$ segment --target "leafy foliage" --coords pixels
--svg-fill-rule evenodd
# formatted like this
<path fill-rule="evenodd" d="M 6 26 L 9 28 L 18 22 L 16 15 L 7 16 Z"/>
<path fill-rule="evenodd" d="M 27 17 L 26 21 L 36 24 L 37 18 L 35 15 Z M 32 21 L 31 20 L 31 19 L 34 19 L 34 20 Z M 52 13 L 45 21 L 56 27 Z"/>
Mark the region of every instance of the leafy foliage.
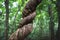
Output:
<path fill-rule="evenodd" d="M 44 37 L 44 36 L 47 37 L 45 36 L 49 37 L 49 20 L 50 22 L 49 18 L 48 7 L 49 4 L 52 4 L 52 9 L 54 16 L 54 21 L 55 27 L 55 31 L 56 33 L 58 22 L 57 23 L 58 18 L 57 20 L 57 14 L 56 7 L 55 3 L 53 3 L 54 2 L 56 2 L 56 0 L 52 0 L 54 1 L 52 2 L 51 1 L 49 0 L 43 0 L 41 4 L 36 8 L 36 14 L 37 14 L 34 21 L 33 22 L 33 27 L 34 25 L 33 29 L 34 28 L 32 32 L 27 38 L 30 38 L 32 40 L 38 40 Z M 22 11 L 26 4 L 29 0 L 10 0 L 9 3 L 9 13 L 10 11 L 9 16 L 9 33 L 8 31 L 9 35 L 13 32 L 12 31 L 14 32 L 18 27 L 18 25 L 22 18 Z M 4 11 L 6 11 L 5 7 L 4 0 L 0 0 L 0 36 L 1 40 L 4 40 L 4 36 L 5 24 L 6 12 Z"/>

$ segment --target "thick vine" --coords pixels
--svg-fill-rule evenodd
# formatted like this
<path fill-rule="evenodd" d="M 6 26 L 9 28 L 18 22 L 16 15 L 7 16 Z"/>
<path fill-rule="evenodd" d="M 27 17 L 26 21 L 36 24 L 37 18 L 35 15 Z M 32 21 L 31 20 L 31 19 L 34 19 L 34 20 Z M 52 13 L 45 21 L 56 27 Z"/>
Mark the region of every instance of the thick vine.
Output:
<path fill-rule="evenodd" d="M 28 36 L 31 32 L 33 28 L 33 25 L 31 24 L 36 15 L 36 11 L 35 13 L 36 8 L 39 4 L 39 2 L 40 4 L 42 0 L 30 0 L 26 5 L 22 13 L 22 18 L 23 18 L 19 24 L 17 31 L 12 34 L 9 39 L 10 40 L 24 40 L 26 36 Z"/>

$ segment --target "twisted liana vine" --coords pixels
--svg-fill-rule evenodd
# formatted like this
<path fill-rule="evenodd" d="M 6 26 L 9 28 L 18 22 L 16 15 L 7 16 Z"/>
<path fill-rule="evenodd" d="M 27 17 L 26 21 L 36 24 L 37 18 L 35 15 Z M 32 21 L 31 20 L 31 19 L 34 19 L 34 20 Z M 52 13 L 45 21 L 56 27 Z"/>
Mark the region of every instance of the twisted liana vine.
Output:
<path fill-rule="evenodd" d="M 31 32 L 33 28 L 32 22 L 36 15 L 36 11 L 35 13 L 36 8 L 39 4 L 39 2 L 40 4 L 42 0 L 30 0 L 26 5 L 22 13 L 22 18 L 23 18 L 19 24 L 17 31 L 12 34 L 9 39 L 10 40 L 24 40 L 26 36 L 28 36 Z"/>

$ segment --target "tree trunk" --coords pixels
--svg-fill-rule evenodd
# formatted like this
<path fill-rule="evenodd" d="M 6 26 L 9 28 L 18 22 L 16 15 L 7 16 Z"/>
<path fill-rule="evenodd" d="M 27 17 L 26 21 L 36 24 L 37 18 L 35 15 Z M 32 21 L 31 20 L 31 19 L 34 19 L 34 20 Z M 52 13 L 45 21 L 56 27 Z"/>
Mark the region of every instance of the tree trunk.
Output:
<path fill-rule="evenodd" d="M 28 36 L 31 32 L 33 28 L 33 25 L 29 23 L 30 24 L 27 24 L 22 27 L 17 29 L 17 31 L 12 34 L 9 39 L 10 40 L 24 40 L 26 36 Z M 34 11 L 33 13 L 26 17 L 25 18 L 25 19 L 24 18 L 22 22 L 24 23 L 25 20 L 30 20 L 31 19 L 35 17 L 36 15 L 36 13 Z M 29 21 L 25 21 L 27 22 Z"/>
<path fill-rule="evenodd" d="M 36 10 L 36 7 L 40 4 L 42 0 L 30 0 L 26 5 L 22 13 L 23 15 L 22 16 L 23 18 L 27 16 Z"/>
<path fill-rule="evenodd" d="M 5 2 L 6 14 L 5 26 L 5 40 L 8 40 L 8 34 L 9 22 L 8 23 L 9 17 L 9 0 L 5 0 Z"/>
<path fill-rule="evenodd" d="M 31 24 L 36 15 L 36 11 L 35 13 L 36 7 L 37 7 L 39 3 L 41 3 L 42 0 L 30 0 L 26 5 L 22 13 L 23 14 L 22 17 L 23 18 L 20 23 L 16 32 L 15 32 L 10 36 L 9 40 L 24 40 L 26 36 L 27 36 L 31 33 L 33 26 L 31 26 L 30 22 Z"/>
<path fill-rule="evenodd" d="M 52 11 L 51 4 L 49 4 L 48 9 L 50 20 L 49 24 L 50 34 L 50 39 L 53 40 L 54 40 L 54 21 L 52 20 L 54 20 Z"/>
<path fill-rule="evenodd" d="M 56 40 L 60 40 L 60 0 L 57 0 L 57 5 L 56 3 L 58 15 L 58 29 L 56 33 Z"/>
<path fill-rule="evenodd" d="M 41 3 L 42 0 L 30 0 L 26 5 L 22 13 L 22 18 L 29 16 L 29 15 L 35 11 L 37 6 Z M 29 23 L 33 21 L 28 20 L 30 21 L 26 23 L 27 22 L 20 22 L 19 27 L 18 25 L 19 29 L 21 27 L 24 27 L 22 26 L 24 25 Z M 32 20 L 32 19 L 31 18 L 31 20 Z M 23 24 L 23 25 L 22 25 L 22 24 Z"/>

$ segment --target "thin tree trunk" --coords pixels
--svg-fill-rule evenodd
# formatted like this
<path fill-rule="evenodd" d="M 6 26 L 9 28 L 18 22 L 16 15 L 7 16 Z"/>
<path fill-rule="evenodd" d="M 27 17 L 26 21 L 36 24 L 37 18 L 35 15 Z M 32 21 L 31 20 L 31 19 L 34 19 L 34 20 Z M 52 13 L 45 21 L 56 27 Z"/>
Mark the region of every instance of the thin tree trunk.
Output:
<path fill-rule="evenodd" d="M 56 40 L 60 40 L 60 0 L 57 0 L 57 5 L 56 3 L 58 15 L 58 29 L 56 33 Z"/>
<path fill-rule="evenodd" d="M 53 19 L 54 21 L 52 10 L 51 5 L 49 3 L 48 9 L 50 20 L 49 24 L 50 34 L 50 40 L 54 40 L 54 23 Z"/>
<path fill-rule="evenodd" d="M 6 14 L 5 26 L 5 40 L 8 40 L 8 34 L 9 22 L 8 23 L 9 17 L 9 0 L 5 0 L 5 2 Z"/>

